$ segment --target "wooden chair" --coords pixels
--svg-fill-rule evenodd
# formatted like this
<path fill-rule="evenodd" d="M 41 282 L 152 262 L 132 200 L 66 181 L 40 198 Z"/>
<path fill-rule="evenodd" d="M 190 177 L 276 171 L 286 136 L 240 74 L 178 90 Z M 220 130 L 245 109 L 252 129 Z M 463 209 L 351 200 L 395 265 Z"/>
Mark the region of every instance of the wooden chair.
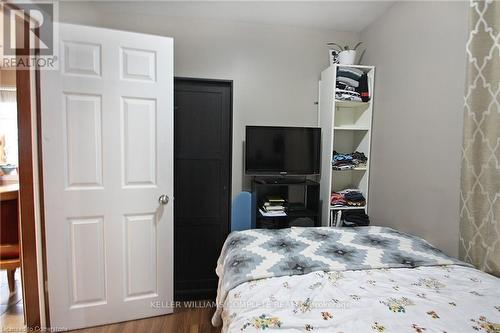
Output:
<path fill-rule="evenodd" d="M 9 185 L 7 186 L 0 186 L 0 269 L 4 269 L 7 270 L 8 282 L 10 292 L 15 292 L 15 270 L 21 266 L 19 240 L 19 219 L 18 196 L 18 185 Z"/>
<path fill-rule="evenodd" d="M 14 292 L 16 287 L 15 280 L 15 270 L 21 266 L 21 262 L 19 256 L 19 245 L 0 245 L 0 251 L 2 259 L 0 259 L 0 269 L 7 270 L 7 274 L 9 290 L 10 292 Z M 12 254 L 17 252 L 17 258 L 9 259 L 3 259 L 5 253 L 9 253 Z"/>

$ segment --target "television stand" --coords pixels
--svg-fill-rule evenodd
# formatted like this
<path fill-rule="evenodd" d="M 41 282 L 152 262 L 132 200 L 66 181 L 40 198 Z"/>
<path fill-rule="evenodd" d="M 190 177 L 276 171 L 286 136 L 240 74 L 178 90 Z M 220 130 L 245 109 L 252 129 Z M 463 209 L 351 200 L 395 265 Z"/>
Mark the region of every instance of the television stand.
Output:
<path fill-rule="evenodd" d="M 256 183 L 263 184 L 281 184 L 285 185 L 290 184 L 302 184 L 307 182 L 307 178 L 298 178 L 278 177 L 264 177 L 266 178 L 255 177 L 254 180 Z"/>
<path fill-rule="evenodd" d="M 313 226 L 321 226 L 320 201 L 319 203 L 320 183 L 304 178 L 290 178 L 286 177 L 266 178 L 255 177 L 252 183 L 252 217 L 255 228 L 262 228 L 273 229 L 286 228 L 294 226 L 302 227 Z M 284 207 L 284 214 L 277 215 L 267 214 L 263 207 L 265 203 L 271 200 L 278 198 L 282 200 L 280 205 Z"/>

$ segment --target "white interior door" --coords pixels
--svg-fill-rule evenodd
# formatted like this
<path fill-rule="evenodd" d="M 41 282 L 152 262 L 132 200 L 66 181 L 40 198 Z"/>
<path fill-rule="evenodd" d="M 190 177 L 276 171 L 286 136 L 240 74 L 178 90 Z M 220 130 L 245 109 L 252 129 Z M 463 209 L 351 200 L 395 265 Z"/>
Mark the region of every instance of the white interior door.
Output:
<path fill-rule="evenodd" d="M 74 25 L 60 24 L 60 69 L 56 71 L 43 71 L 41 84 L 45 210 L 50 318 L 51 326 L 72 329 L 165 314 L 173 311 L 166 306 L 173 298 L 173 203 L 159 203 L 161 194 L 173 198 L 173 42 L 171 38 Z"/>

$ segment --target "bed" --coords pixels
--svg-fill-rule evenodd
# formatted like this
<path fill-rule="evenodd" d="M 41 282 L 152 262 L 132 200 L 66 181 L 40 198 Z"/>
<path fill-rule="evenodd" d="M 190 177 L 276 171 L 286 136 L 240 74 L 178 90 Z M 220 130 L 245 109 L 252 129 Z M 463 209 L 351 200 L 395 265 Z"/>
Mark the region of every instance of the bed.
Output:
<path fill-rule="evenodd" d="M 475 269 L 467 264 L 444 254 L 423 239 L 386 227 L 334 228 L 293 228 L 277 230 L 258 229 L 231 233 L 224 244 L 216 269 L 219 279 L 216 311 L 211 322 L 216 326 L 222 325 L 222 332 L 327 332 L 331 333 L 368 332 L 414 332 L 421 333 L 438 332 L 442 333 L 475 332 L 500 333 L 500 279 Z"/>

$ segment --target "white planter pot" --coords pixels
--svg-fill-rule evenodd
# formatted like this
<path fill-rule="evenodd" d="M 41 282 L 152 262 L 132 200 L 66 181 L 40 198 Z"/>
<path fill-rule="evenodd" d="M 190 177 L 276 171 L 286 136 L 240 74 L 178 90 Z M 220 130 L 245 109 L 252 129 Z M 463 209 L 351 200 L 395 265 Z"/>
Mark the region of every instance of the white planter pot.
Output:
<path fill-rule="evenodd" d="M 355 63 L 356 55 L 356 51 L 354 50 L 347 50 L 340 52 L 338 55 L 338 60 L 339 64 L 350 65 L 354 65 Z"/>

